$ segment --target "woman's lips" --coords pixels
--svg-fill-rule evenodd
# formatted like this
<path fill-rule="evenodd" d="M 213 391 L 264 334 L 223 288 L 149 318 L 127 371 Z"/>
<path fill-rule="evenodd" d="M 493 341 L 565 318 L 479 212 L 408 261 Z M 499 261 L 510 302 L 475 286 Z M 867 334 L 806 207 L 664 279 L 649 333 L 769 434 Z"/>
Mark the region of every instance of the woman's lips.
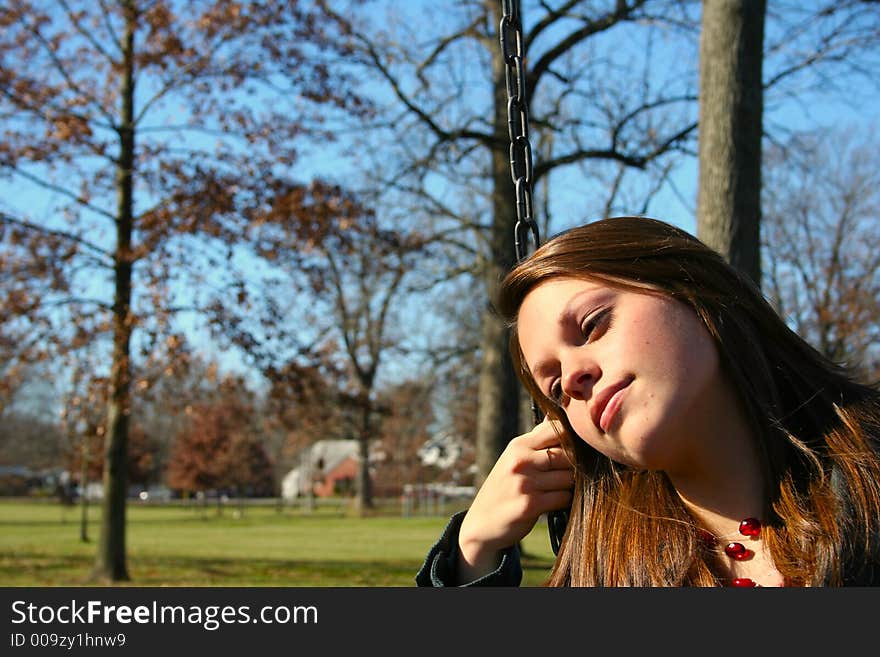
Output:
<path fill-rule="evenodd" d="M 633 376 L 629 376 L 624 379 L 601 390 L 597 395 L 593 403 L 591 411 L 591 416 L 594 423 L 602 432 L 606 432 L 610 426 L 619 409 L 626 394 L 627 389 L 633 380 Z"/>

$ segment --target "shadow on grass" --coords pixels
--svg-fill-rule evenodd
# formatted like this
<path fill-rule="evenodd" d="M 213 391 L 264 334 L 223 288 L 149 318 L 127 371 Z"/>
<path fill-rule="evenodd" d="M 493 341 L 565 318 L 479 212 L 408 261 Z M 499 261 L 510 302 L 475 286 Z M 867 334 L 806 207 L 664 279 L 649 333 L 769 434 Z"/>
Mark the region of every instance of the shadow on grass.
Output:
<path fill-rule="evenodd" d="M 131 556 L 128 563 L 131 580 L 119 586 L 183 586 L 187 587 L 220 586 L 344 587 L 357 586 L 414 586 L 414 575 L 421 564 L 367 561 L 351 562 L 313 560 L 305 561 L 173 557 L 161 558 Z M 0 555 L 0 580 L 7 586 L 32 586 L 45 587 L 68 586 L 100 586 L 89 578 L 94 561 L 91 556 L 63 555 L 50 555 L 34 553 L 18 553 L 14 555 Z"/>
<path fill-rule="evenodd" d="M 118 584 L 122 586 L 189 587 L 239 586 L 244 587 L 415 587 L 414 577 L 421 563 L 380 561 L 286 560 L 195 558 L 180 556 L 161 558 L 132 556 L 129 560 L 130 581 Z M 20 553 L 13 555 L 0 555 L 0 580 L 7 586 L 57 587 L 62 586 L 101 586 L 90 579 L 93 560 L 90 555 L 50 555 L 35 553 Z M 552 562 L 547 559 L 527 557 L 523 560 L 523 586 L 540 586 L 548 575 Z"/>

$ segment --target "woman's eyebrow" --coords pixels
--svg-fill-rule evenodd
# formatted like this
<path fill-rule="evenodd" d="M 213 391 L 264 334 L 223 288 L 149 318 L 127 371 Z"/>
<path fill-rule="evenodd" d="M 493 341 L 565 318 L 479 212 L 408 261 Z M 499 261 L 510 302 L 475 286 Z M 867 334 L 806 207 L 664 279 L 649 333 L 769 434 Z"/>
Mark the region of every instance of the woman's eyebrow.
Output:
<path fill-rule="evenodd" d="M 584 300 L 592 297 L 596 297 L 596 301 L 592 305 L 597 306 L 614 292 L 606 288 L 598 288 L 596 289 L 584 290 L 576 293 L 571 297 L 563 308 L 558 318 L 558 322 L 561 326 L 565 321 L 577 316 L 577 310 L 581 307 Z"/>

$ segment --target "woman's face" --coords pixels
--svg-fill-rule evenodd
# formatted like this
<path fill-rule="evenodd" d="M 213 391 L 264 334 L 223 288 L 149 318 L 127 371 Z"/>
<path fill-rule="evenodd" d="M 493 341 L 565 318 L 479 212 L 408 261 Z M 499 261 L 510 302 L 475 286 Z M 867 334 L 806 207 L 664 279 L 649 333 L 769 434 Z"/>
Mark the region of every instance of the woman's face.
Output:
<path fill-rule="evenodd" d="M 670 298 L 614 288 L 592 281 L 574 278 L 554 278 L 539 285 L 525 297 L 518 314 L 519 343 L 526 362 L 540 390 L 563 408 L 573 429 L 586 443 L 615 461 L 640 468 L 665 471 L 686 466 L 696 447 L 696 438 L 723 420 L 730 398 L 725 392 L 716 348 L 705 326 L 689 306 Z"/>

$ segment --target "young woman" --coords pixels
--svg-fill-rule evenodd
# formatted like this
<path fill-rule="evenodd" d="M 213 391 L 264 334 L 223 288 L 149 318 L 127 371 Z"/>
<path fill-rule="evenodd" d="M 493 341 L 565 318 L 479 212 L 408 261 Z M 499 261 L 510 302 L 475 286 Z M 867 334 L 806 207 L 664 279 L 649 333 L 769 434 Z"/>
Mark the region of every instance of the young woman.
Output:
<path fill-rule="evenodd" d="M 752 284 L 693 236 L 667 223 L 640 217 L 618 217 L 591 223 L 554 237 L 511 271 L 502 284 L 498 310 L 510 320 L 512 353 L 520 378 L 547 417 L 537 428 L 511 441 L 484 482 L 469 509 L 454 516 L 416 577 L 419 586 L 520 584 L 521 572 L 516 546 L 546 511 L 570 507 L 567 529 L 548 586 L 812 586 L 880 585 L 880 392 L 822 356 L 787 327 Z"/>

